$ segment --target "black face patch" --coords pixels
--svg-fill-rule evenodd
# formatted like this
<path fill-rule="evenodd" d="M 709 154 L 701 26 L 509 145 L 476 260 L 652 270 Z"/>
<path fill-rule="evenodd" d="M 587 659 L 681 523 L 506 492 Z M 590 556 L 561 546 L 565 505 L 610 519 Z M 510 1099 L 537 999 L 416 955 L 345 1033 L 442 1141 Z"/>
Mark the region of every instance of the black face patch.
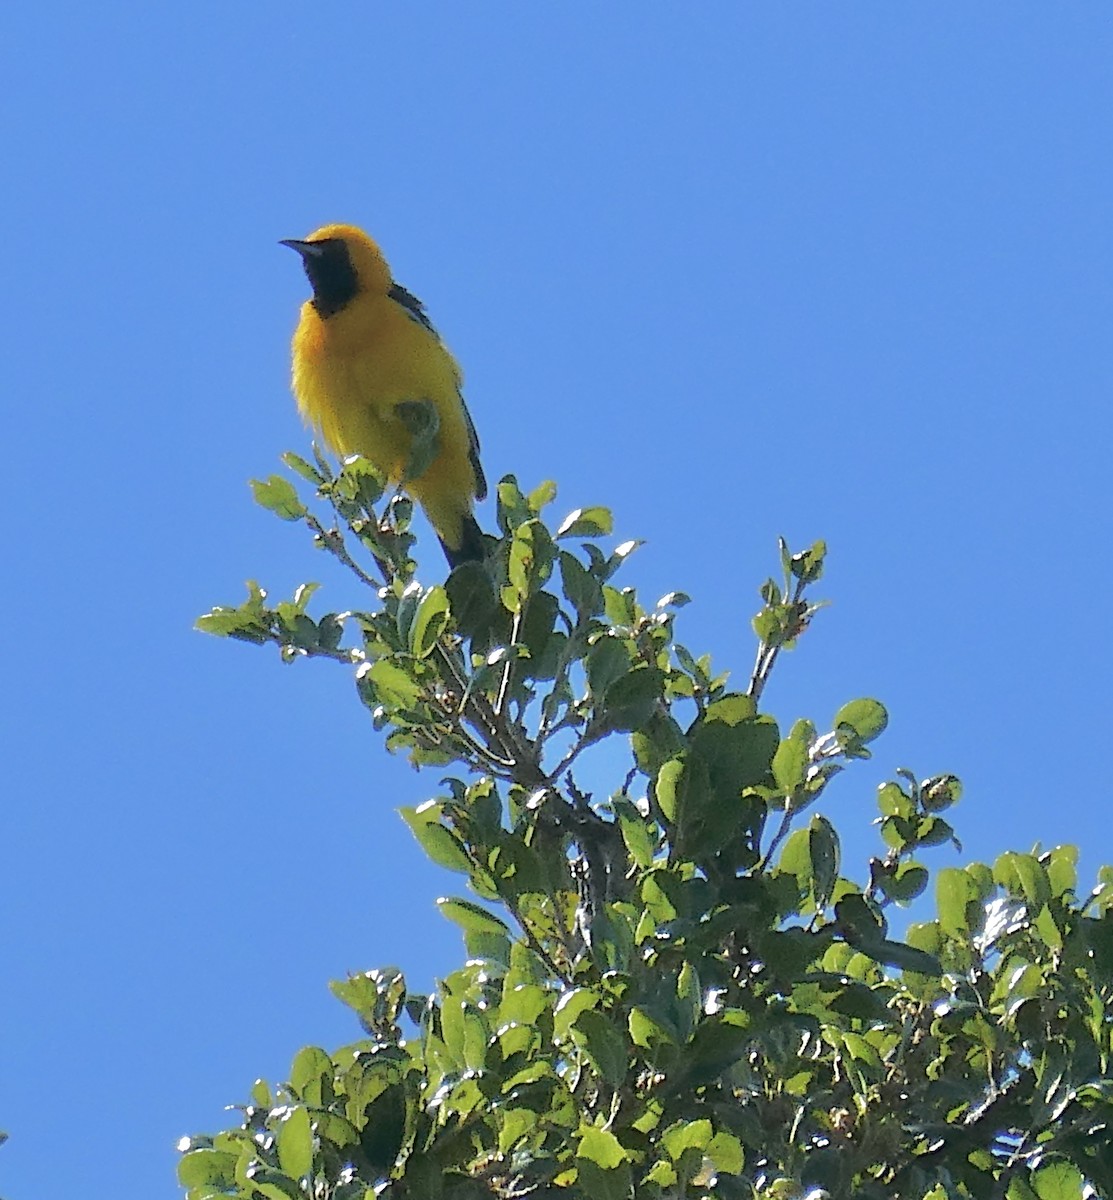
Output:
<path fill-rule="evenodd" d="M 322 318 L 326 318 L 342 310 L 359 292 L 358 278 L 347 246 L 343 240 L 334 238 L 311 243 L 318 253 L 302 253 L 303 264 L 313 290 L 312 304 Z"/>

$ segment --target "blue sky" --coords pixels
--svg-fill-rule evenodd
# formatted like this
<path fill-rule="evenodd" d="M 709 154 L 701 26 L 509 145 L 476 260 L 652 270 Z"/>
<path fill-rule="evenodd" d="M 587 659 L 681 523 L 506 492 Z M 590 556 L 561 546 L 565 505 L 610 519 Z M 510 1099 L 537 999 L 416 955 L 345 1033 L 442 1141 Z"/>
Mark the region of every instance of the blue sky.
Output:
<path fill-rule="evenodd" d="M 970 858 L 1067 841 L 1083 845 L 1083 885 L 1112 853 L 1105 810 L 1113 641 L 1108 622 L 1113 283 L 1113 13 L 1106 4 L 1008 4 L 406 5 L 63 5 L 47 1 L 10 12 L 0 59 L 10 101 L 0 119 L 8 171 L 3 193 L 7 513 L 0 1045 L 0 1191 L 6 1198 L 174 1194 L 174 1140 L 219 1126 L 259 1075 L 280 1079 L 301 1044 L 341 1045 L 357 1032 L 325 984 L 346 972 L 394 962 L 423 990 L 462 953 L 432 901 L 462 884 L 428 866 L 393 810 L 434 793 L 437 782 L 386 756 L 343 671 L 197 635 L 192 619 L 258 577 L 277 597 L 304 579 L 323 579 L 322 610 L 357 600 L 300 535 L 251 504 L 245 483 L 309 444 L 288 394 L 288 340 L 306 284 L 283 239 L 338 219 L 369 228 L 461 360 L 490 478 L 557 479 L 560 510 L 597 502 L 614 508 L 617 538 L 646 537 L 627 574 L 649 601 L 675 587 L 691 593 L 679 637 L 745 679 L 758 584 L 776 567 L 776 539 L 829 541 L 828 607 L 766 694 L 783 727 L 805 714 L 822 726 L 845 699 L 873 694 L 892 712 L 874 759 L 839 780 L 823 809 L 845 833 L 844 865 L 861 878 L 876 787 L 898 766 L 960 774 L 967 792 L 954 817 Z M 440 576 L 439 550 L 426 540 L 424 575 Z"/>

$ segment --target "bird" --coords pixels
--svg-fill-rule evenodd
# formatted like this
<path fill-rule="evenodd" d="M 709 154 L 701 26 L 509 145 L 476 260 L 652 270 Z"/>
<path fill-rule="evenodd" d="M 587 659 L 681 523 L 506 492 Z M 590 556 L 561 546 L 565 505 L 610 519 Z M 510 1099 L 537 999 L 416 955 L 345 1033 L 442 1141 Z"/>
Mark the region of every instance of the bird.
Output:
<path fill-rule="evenodd" d="M 396 282 L 377 242 L 355 225 L 328 223 L 303 238 L 280 241 L 300 255 L 313 294 L 302 306 L 292 342 L 292 388 L 301 414 L 338 456 L 363 455 L 393 486 L 405 488 L 422 507 L 440 541 L 450 568 L 485 558 L 486 541 L 473 513 L 473 500 L 484 500 L 488 488 L 480 460 L 478 435 L 461 393 L 462 372 L 415 295 Z"/>

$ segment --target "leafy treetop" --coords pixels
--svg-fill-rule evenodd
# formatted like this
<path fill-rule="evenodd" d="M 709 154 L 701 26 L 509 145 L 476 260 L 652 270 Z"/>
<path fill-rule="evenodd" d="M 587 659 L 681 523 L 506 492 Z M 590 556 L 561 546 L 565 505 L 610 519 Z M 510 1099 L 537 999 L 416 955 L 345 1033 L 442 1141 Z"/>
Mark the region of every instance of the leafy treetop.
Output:
<path fill-rule="evenodd" d="M 190 1200 L 224 1197 L 319 1200 L 625 1197 L 1071 1198 L 1113 1192 L 1113 1083 L 1110 1079 L 1113 871 L 1079 898 L 1074 847 L 1039 849 L 935 873 L 935 916 L 894 936 L 890 916 L 929 888 L 923 852 L 956 839 L 948 816 L 962 789 L 953 775 L 921 779 L 905 770 L 878 789 L 880 848 L 857 881 L 842 869 L 838 831 L 814 806 L 833 776 L 868 751 L 888 720 L 877 700 L 850 700 L 824 728 L 802 719 L 784 733 L 759 702 L 779 654 L 803 635 L 819 606 L 809 597 L 825 563 L 823 543 L 794 554 L 782 542 L 780 578 L 762 586 L 754 667 L 743 691 L 674 639 L 679 591 L 648 607 L 614 580 L 637 543 L 600 550 L 612 527 L 605 508 L 577 509 L 552 530 L 541 515 L 556 493 L 548 483 L 525 495 L 510 476 L 498 485 L 498 539 L 486 564 L 462 564 L 442 586 L 417 582 L 408 500 L 394 495 L 379 513 L 383 482 L 358 458 L 339 470 L 285 456 L 333 512 L 323 520 L 281 475 L 255 485 L 256 499 L 284 519 L 302 524 L 367 587 L 367 609 L 310 616 L 311 584 L 274 606 L 255 583 L 242 606 L 215 609 L 198 622 L 207 632 L 278 646 L 284 659 L 323 657 L 355 667 L 356 692 L 391 749 L 451 771 L 436 798 L 401 813 L 431 860 L 465 877 L 473 897 L 442 897 L 439 909 L 462 929 L 468 959 L 428 996 L 411 993 L 397 968 L 374 969 L 332 985 L 358 1016 L 364 1036 L 335 1051 L 305 1047 L 278 1088 L 258 1080 L 234 1128 L 182 1140 L 179 1176 Z M 581 753 L 600 742 L 618 747 L 629 762 L 605 796 L 584 791 L 575 779 Z"/>

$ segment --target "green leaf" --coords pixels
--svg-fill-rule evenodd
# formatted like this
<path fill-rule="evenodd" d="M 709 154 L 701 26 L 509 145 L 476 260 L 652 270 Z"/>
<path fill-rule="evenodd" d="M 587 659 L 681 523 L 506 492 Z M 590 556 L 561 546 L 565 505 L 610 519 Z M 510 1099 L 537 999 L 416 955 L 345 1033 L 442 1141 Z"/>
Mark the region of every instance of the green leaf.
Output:
<path fill-rule="evenodd" d="M 417 658 L 425 658 L 430 654 L 443 634 L 449 622 L 449 601 L 447 592 L 443 587 L 433 586 L 428 589 L 417 605 L 409 635 L 411 650 Z"/>
<path fill-rule="evenodd" d="M 809 764 L 809 749 L 815 737 L 815 729 L 813 724 L 806 720 L 798 720 L 794 725 L 788 737 L 781 741 L 773 758 L 772 765 L 773 774 L 777 787 L 788 795 L 804 784 Z"/>
<path fill-rule="evenodd" d="M 1076 1200 L 1085 1194 L 1083 1174 L 1072 1163 L 1064 1161 L 1053 1161 L 1037 1170 L 1031 1178 L 1031 1184 L 1040 1200 Z"/>
<path fill-rule="evenodd" d="M 838 836 L 830 822 L 819 814 L 811 818 L 808 832 L 809 840 L 808 844 L 816 907 L 823 910 L 831 897 L 839 872 L 840 849 Z"/>
<path fill-rule="evenodd" d="M 576 1159 L 578 1177 L 576 1190 L 578 1194 L 591 1197 L 595 1200 L 627 1200 L 631 1191 L 631 1165 L 625 1151 L 613 1133 L 593 1126 L 582 1127 Z"/>
<path fill-rule="evenodd" d="M 910 926 L 905 934 L 905 939 L 908 944 L 916 948 L 936 956 L 941 952 L 943 945 L 943 937 L 941 928 L 937 921 L 922 923 L 916 923 Z"/>
<path fill-rule="evenodd" d="M 272 639 L 269 623 L 260 619 L 256 614 L 240 609 L 219 607 L 197 618 L 194 626 L 200 631 L 215 636 L 226 636 L 258 644 L 262 644 Z"/>
<path fill-rule="evenodd" d="M 630 539 L 617 545 L 611 555 L 606 559 L 602 577 L 610 578 L 633 552 L 645 543 L 643 539 Z M 586 544 L 584 548 L 589 554 L 593 551 L 598 552 L 597 548 Z"/>
<path fill-rule="evenodd" d="M 334 1067 L 331 1057 L 319 1047 L 309 1046 L 300 1050 L 295 1057 L 291 1069 L 290 1084 L 300 1100 L 311 1107 L 318 1108 L 331 1102 Z"/>
<path fill-rule="evenodd" d="M 683 1056 L 680 1074 L 676 1082 L 679 1087 L 695 1088 L 712 1082 L 747 1054 L 754 1040 L 754 1033 L 749 1027 L 749 1018 L 743 1012 L 730 1012 L 713 1016 L 703 1021 L 697 1028 Z"/>
<path fill-rule="evenodd" d="M 284 520 L 293 521 L 302 519 L 308 511 L 298 496 L 295 488 L 287 479 L 278 475 L 270 475 L 266 481 L 254 480 L 250 481 L 255 501 Z"/>
<path fill-rule="evenodd" d="M 596 615 L 602 610 L 603 596 L 601 584 L 582 564 L 574 555 L 561 549 L 558 556 L 564 593 L 575 609 L 580 619 L 590 615 Z"/>
<path fill-rule="evenodd" d="M 469 561 L 462 563 L 452 570 L 444 586 L 456 626 L 463 636 L 485 643 L 496 617 L 500 611 L 499 602 L 494 583 L 486 567 L 481 563 Z"/>
<path fill-rule="evenodd" d="M 813 895 L 813 865 L 811 853 L 809 830 L 799 829 L 792 832 L 784 842 L 777 863 L 779 870 L 793 877 L 796 881 L 800 895 L 804 897 Z"/>
<path fill-rule="evenodd" d="M 591 538 L 610 534 L 613 530 L 613 516 L 606 507 L 598 506 L 576 509 L 566 517 L 559 527 L 555 535 L 557 539 L 573 537 L 584 537 Z"/>
<path fill-rule="evenodd" d="M 503 992 L 499 1015 L 501 1020 L 518 1022 L 535 1026 L 542 1014 L 548 1012 L 552 994 L 538 984 L 519 984 Z"/>
<path fill-rule="evenodd" d="M 344 460 L 341 478 L 343 489 L 368 513 L 383 495 L 385 484 L 384 478 L 368 460 L 358 455 L 352 455 Z"/>
<path fill-rule="evenodd" d="M 754 939 L 760 956 L 780 978 L 793 980 L 821 956 L 832 940 L 832 931 L 830 926 L 815 932 L 798 927 L 791 927 L 781 930 L 766 930 L 756 935 Z"/>
<path fill-rule="evenodd" d="M 395 1022 L 406 1003 L 406 991 L 404 975 L 396 968 L 384 967 L 350 975 L 343 981 L 330 981 L 330 990 L 340 1001 L 352 1009 L 366 1022 L 379 1026 Z M 386 1061 L 384 1057 L 380 1056 L 379 1063 Z"/>
<path fill-rule="evenodd" d="M 511 613 L 520 613 L 530 590 L 530 580 L 534 565 L 531 526 L 527 523 L 515 530 L 511 543 L 507 561 L 508 571 L 508 585 L 501 589 L 501 598 L 503 606 Z"/>
<path fill-rule="evenodd" d="M 962 790 L 961 781 L 955 775 L 945 774 L 925 781 L 921 788 L 921 802 L 928 813 L 938 813 L 950 807 L 961 798 Z"/>
<path fill-rule="evenodd" d="M 538 1114 L 526 1108 L 502 1109 L 498 1146 L 500 1155 L 505 1157 L 511 1155 L 517 1146 L 526 1139 L 537 1127 L 539 1120 Z"/>
<path fill-rule="evenodd" d="M 968 906 L 978 902 L 973 881 L 966 871 L 956 868 L 942 868 L 936 876 L 936 900 L 940 926 L 943 931 L 951 936 L 965 937 L 972 931 Z"/>
<path fill-rule="evenodd" d="M 497 520 L 504 533 L 509 533 L 533 515 L 514 475 L 506 475 L 497 485 L 495 491 L 497 502 Z"/>
<path fill-rule="evenodd" d="M 942 968 L 937 958 L 926 952 L 906 944 L 888 939 L 866 940 L 857 944 L 857 948 L 864 954 L 882 964 L 938 978 L 942 973 Z"/>
<path fill-rule="evenodd" d="M 713 800 L 708 770 L 704 761 L 685 753 L 664 764 L 658 774 L 654 793 L 658 804 L 666 820 L 682 829 L 699 821 L 703 813 L 707 811 Z"/>
<path fill-rule="evenodd" d="M 564 1040 L 569 1034 L 570 1030 L 582 1013 L 599 1005 L 601 999 L 600 994 L 593 989 L 584 987 L 575 987 L 562 993 L 554 1009 L 555 1031 L 557 1037 Z"/>
<path fill-rule="evenodd" d="M 919 864 L 911 863 L 904 863 L 891 875 L 882 878 L 881 885 L 887 896 L 901 904 L 906 904 L 924 892 L 929 881 L 929 872 Z"/>
<path fill-rule="evenodd" d="M 840 926 L 840 932 L 850 944 L 866 953 L 870 952 L 868 947 L 880 941 L 886 934 L 885 924 L 861 893 L 851 892 L 837 901 L 835 907 L 836 918 Z"/>
<path fill-rule="evenodd" d="M 399 811 L 421 846 L 432 861 L 441 866 L 467 874 L 471 872 L 471 862 L 460 840 L 440 821 L 441 807 L 431 800 L 416 808 L 403 807 Z"/>
<path fill-rule="evenodd" d="M 682 966 L 677 976 L 676 995 L 678 1003 L 676 1010 L 676 1023 L 682 1037 L 688 1039 L 701 1014 L 703 994 L 698 974 L 692 963 L 687 961 Z"/>
<path fill-rule="evenodd" d="M 330 613 L 324 615 L 318 623 L 318 630 L 317 637 L 318 643 L 324 650 L 335 650 L 339 647 L 344 631 L 344 615 Z"/>
<path fill-rule="evenodd" d="M 746 696 L 728 695 L 710 705 L 690 731 L 691 754 L 706 763 L 711 786 L 719 801 L 737 801 L 743 789 L 772 783 L 772 761 L 779 743 L 779 734 L 775 723 L 770 717 L 754 715 L 752 700 Z"/>
<path fill-rule="evenodd" d="M 1005 1194 L 1006 1200 L 1039 1200 L 1039 1197 L 1023 1175 L 1014 1173 L 1010 1180 Z M 924 1200 L 949 1200 L 940 1184 L 933 1192 L 925 1196 Z"/>
<path fill-rule="evenodd" d="M 663 1159 L 658 1159 L 645 1176 L 646 1182 L 651 1183 L 662 1189 L 671 1189 L 677 1182 L 677 1173 L 672 1164 Z"/>
<path fill-rule="evenodd" d="M 306 1107 L 299 1105 L 288 1110 L 277 1131 L 276 1137 L 279 1163 L 285 1173 L 297 1180 L 309 1174 L 313 1164 L 313 1137 L 309 1113 Z"/>
<path fill-rule="evenodd" d="M 699 728 L 711 723 L 719 723 L 734 727 L 752 719 L 757 715 L 756 703 L 751 697 L 740 693 L 731 693 L 721 697 L 708 706 L 702 721 L 696 728 Z"/>
<path fill-rule="evenodd" d="M 462 898 L 448 898 L 442 897 L 435 902 L 443 915 L 458 925 L 467 933 L 494 935 L 506 937 L 510 936 L 510 929 L 502 920 L 479 905 Z"/>
<path fill-rule="evenodd" d="M 649 821 L 631 801 L 622 796 L 617 796 L 612 801 L 618 823 L 627 849 L 634 863 L 643 869 L 651 866 L 656 848 L 655 838 L 651 832 Z"/>
<path fill-rule="evenodd" d="M 602 698 L 611 684 L 630 669 L 631 663 L 630 653 L 624 641 L 617 637 L 605 636 L 597 639 L 591 646 L 586 658 L 585 664 L 590 692 L 598 700 Z"/>
<path fill-rule="evenodd" d="M 410 645 L 411 630 L 418 606 L 424 593 L 423 588 L 417 580 L 411 580 L 404 588 L 401 595 L 398 599 L 395 614 L 395 622 L 398 632 L 406 645 Z"/>
<path fill-rule="evenodd" d="M 360 1132 L 360 1148 L 376 1172 L 385 1175 L 393 1168 L 405 1137 L 407 1110 L 405 1087 L 401 1084 L 392 1084 L 379 1093 L 365 1111 L 366 1122 Z"/>
<path fill-rule="evenodd" d="M 677 1162 L 685 1150 L 692 1149 L 704 1151 L 711 1142 L 713 1131 L 712 1122 L 705 1117 L 692 1121 L 681 1121 L 669 1128 L 662 1136 L 662 1143 L 672 1162 Z"/>
<path fill-rule="evenodd" d="M 541 522 L 535 519 L 526 522 L 516 528 L 511 542 L 507 565 L 509 585 L 502 589 L 502 601 L 508 611 L 514 613 L 521 611 L 530 595 L 541 587 L 550 574 L 555 551 L 550 534 Z"/>
<path fill-rule="evenodd" d="M 321 1148 L 327 1153 L 330 1148 L 337 1152 L 341 1152 L 346 1148 L 359 1142 L 359 1132 L 349 1120 L 332 1111 L 316 1111 L 313 1117 L 313 1122 L 318 1139 L 323 1143 L 331 1143 L 331 1147 L 325 1145 Z"/>
<path fill-rule="evenodd" d="M 742 1172 L 744 1164 L 744 1154 L 742 1142 L 735 1135 L 724 1130 L 719 1130 L 712 1138 L 706 1148 L 706 1153 L 713 1163 L 718 1173 L 738 1175 Z"/>
<path fill-rule="evenodd" d="M 649 1056 L 652 1062 L 656 1051 L 676 1044 L 677 1040 L 673 1033 L 660 1022 L 649 1009 L 641 1006 L 635 1006 L 629 1011 L 628 1028 L 633 1044 L 650 1052 Z"/>
<path fill-rule="evenodd" d="M 806 584 L 816 582 L 822 575 L 827 549 L 826 541 L 818 540 L 807 550 L 799 552 L 791 556 L 788 567 L 791 576 L 802 581 Z M 782 540 L 782 560 L 787 552 L 787 547 Z"/>
<path fill-rule="evenodd" d="M 612 1170 L 627 1160 L 627 1153 L 615 1135 L 609 1131 L 588 1126 L 581 1131 L 576 1157 L 591 1161 L 604 1170 Z"/>
<path fill-rule="evenodd" d="M 316 486 L 322 486 L 327 482 L 325 476 L 318 470 L 298 455 L 289 451 L 281 454 L 281 460 L 285 465 L 308 481 Z"/>
<path fill-rule="evenodd" d="M 574 1023 L 572 1028 L 575 1039 L 590 1059 L 602 1078 L 613 1087 L 620 1087 L 625 1080 L 629 1050 L 626 1039 L 613 1021 L 606 1013 L 589 1008 L 581 1013 Z"/>
<path fill-rule="evenodd" d="M 252 1188 L 248 1194 L 254 1198 L 261 1195 L 265 1200 L 301 1200 L 302 1193 L 296 1181 L 284 1172 L 268 1167 L 258 1160 L 252 1160 L 243 1173 Z"/>
<path fill-rule="evenodd" d="M 631 1164 L 626 1161 L 612 1171 L 604 1171 L 593 1162 L 579 1158 L 576 1162 L 577 1168 L 577 1182 L 576 1195 L 590 1197 L 594 1200 L 629 1200 L 633 1188 Z"/>
<path fill-rule="evenodd" d="M 558 657 L 566 642 L 566 634 L 555 630 L 559 612 L 559 600 L 552 592 L 541 590 L 532 594 L 526 607 L 520 630 L 519 643 L 525 650 L 525 656 L 531 660 L 530 675 L 534 681 L 554 678 Z"/>
<path fill-rule="evenodd" d="M 239 608 L 218 607 L 198 619 L 195 624 L 199 630 L 218 636 L 228 636 L 261 644 L 272 639 L 271 623 L 272 615 L 265 609 L 266 593 L 254 580 L 247 581 L 248 598 Z"/>
<path fill-rule="evenodd" d="M 642 773 L 651 778 L 657 774 L 665 762 L 677 755 L 685 745 L 685 739 L 678 723 L 670 713 L 656 711 L 640 729 L 631 734 L 631 745 L 638 768 Z"/>
<path fill-rule="evenodd" d="M 179 1182 L 184 1188 L 211 1188 L 214 1195 L 231 1190 L 234 1186 L 237 1155 L 208 1148 L 189 1151 L 178 1162 L 177 1171 Z"/>
<path fill-rule="evenodd" d="M 995 885 L 992 871 L 985 863 L 973 862 L 966 866 L 965 871 L 974 889 L 974 898 L 981 902 L 987 901 L 995 891 Z"/>
<path fill-rule="evenodd" d="M 527 495 L 526 502 L 530 510 L 535 514 L 539 514 L 543 508 L 553 501 L 557 494 L 557 484 L 551 480 L 545 480 Z"/>
<path fill-rule="evenodd" d="M 1078 847 L 1073 845 L 1060 845 L 1048 852 L 1040 862 L 1046 861 L 1046 870 L 1049 884 L 1053 896 L 1059 898 L 1077 889 L 1077 867 L 1079 852 Z"/>
<path fill-rule="evenodd" d="M 389 709 L 410 710 L 421 700 L 422 688 L 399 663 L 385 657 L 362 665 L 357 676 L 363 686 L 372 690 L 374 696 Z"/>
<path fill-rule="evenodd" d="M 836 729 L 845 726 L 849 726 L 863 745 L 872 741 L 884 731 L 888 722 L 888 715 L 883 705 L 872 699 L 858 699 L 843 705 L 836 714 L 833 722 Z"/>
<path fill-rule="evenodd" d="M 954 830 L 948 822 L 939 817 L 931 816 L 920 822 L 917 826 L 913 840 L 921 847 L 930 847 L 942 845 L 948 842 L 954 842 Z"/>
<path fill-rule="evenodd" d="M 916 813 L 916 803 L 894 782 L 890 781 L 879 785 L 877 803 L 883 817 L 898 817 L 906 821 L 912 820 Z"/>
<path fill-rule="evenodd" d="M 889 1012 L 887 1004 L 889 994 L 856 981 L 841 981 L 837 993 L 826 1002 L 830 1010 L 845 1016 L 871 1023 L 886 1023 Z M 860 952 L 855 952 L 855 965 L 859 957 L 869 959 Z"/>
<path fill-rule="evenodd" d="M 993 870 L 993 879 L 1013 895 L 1022 895 L 1029 905 L 1033 916 L 1046 905 L 1051 896 L 1051 889 L 1045 868 L 1033 855 L 1007 852 L 996 860 Z"/>
<path fill-rule="evenodd" d="M 607 585 L 603 587 L 604 613 L 608 621 L 621 630 L 631 628 L 637 623 L 640 613 L 634 590 L 629 588 L 620 589 Z"/>
<path fill-rule="evenodd" d="M 659 704 L 663 704 L 662 696 L 663 678 L 662 672 L 654 667 L 639 665 L 612 681 L 606 688 L 601 704 L 597 709 L 599 719 L 611 730 L 631 732 L 645 725 Z"/>

